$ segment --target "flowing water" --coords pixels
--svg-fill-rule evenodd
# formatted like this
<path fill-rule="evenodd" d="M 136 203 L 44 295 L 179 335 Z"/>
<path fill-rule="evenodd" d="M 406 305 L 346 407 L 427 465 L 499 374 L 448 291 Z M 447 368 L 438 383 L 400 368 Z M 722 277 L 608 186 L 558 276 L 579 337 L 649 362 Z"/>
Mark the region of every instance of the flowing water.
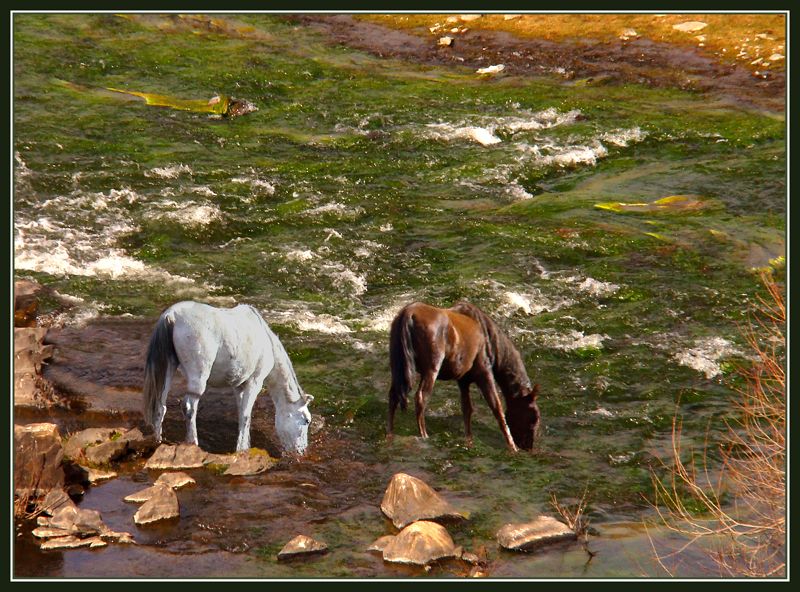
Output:
<path fill-rule="evenodd" d="M 285 344 L 303 387 L 315 396 L 312 412 L 326 420 L 305 461 L 284 463 L 261 477 L 231 479 L 200 471 L 198 487 L 181 494 L 181 522 L 134 533 L 140 546 L 40 553 L 23 525 L 16 540 L 15 573 L 22 576 L 415 577 L 425 572 L 388 565 L 362 549 L 390 529 L 378 510 L 382 492 L 394 471 L 418 474 L 471 514 L 469 522 L 448 527 L 457 544 L 486 550 L 496 577 L 584 577 L 664 575 L 650 554 L 650 536 L 667 545 L 671 537 L 650 525 L 651 468 L 668 456 L 673 415 L 682 413 L 685 432 L 699 444 L 720 434 L 730 410 L 737 366 L 750 356 L 739 332 L 760 289 L 756 268 L 779 267 L 785 248 L 785 125 L 783 114 L 747 110 L 709 96 L 633 85 L 595 85 L 545 78 L 478 78 L 472 70 L 387 61 L 335 45 L 279 16 L 248 15 L 212 19 L 102 15 L 16 15 L 14 21 L 14 242 L 16 277 L 34 277 L 74 304 L 61 320 L 73 327 L 130 316 L 144 339 L 159 311 L 181 298 L 223 305 L 246 302 L 257 306 Z M 468 298 L 499 320 L 522 353 L 531 378 L 540 385 L 544 430 L 533 454 L 509 455 L 487 406 L 475 394 L 474 446 L 465 447 L 456 384 L 439 382 L 430 401 L 427 442 L 417 439 L 413 413 L 398 414 L 395 442 L 384 442 L 389 322 L 402 305 L 417 299 L 445 307 Z M 521 556 L 498 551 L 493 534 L 507 521 L 526 521 L 550 509 L 551 492 L 566 504 L 579 498 L 587 489 L 597 555 L 589 562 L 579 544 Z M 222 93 L 251 101 L 259 110 L 232 120 L 152 105 L 104 90 L 108 87 L 198 101 Z M 110 526 L 131 531 L 134 508 L 119 501 L 148 477 L 138 464 L 115 481 L 90 489 L 81 506 L 99 509 Z M 286 565 L 275 562 L 276 551 L 298 532 L 316 535 L 333 549 L 321 559 Z M 214 405 L 199 405 L 200 445 L 215 426 Z M 700 557 L 674 566 L 681 575 L 714 574 Z M 428 575 L 444 577 L 467 573 L 457 564 L 443 564 Z M 262 397 L 260 425 L 270 430 L 268 397 Z M 166 433 L 182 437 L 179 419 Z"/>

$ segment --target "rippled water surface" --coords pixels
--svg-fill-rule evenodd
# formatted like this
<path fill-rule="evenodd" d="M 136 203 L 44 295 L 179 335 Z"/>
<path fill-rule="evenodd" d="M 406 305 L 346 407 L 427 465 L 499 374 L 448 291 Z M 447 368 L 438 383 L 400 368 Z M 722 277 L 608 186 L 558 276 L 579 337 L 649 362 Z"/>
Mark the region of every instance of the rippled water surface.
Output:
<path fill-rule="evenodd" d="M 312 411 L 327 420 L 307 459 L 259 477 L 229 481 L 202 471 L 199 486 L 183 496 L 180 523 L 135 534 L 141 546 L 42 554 L 20 535 L 15 566 L 18 575 L 114 576 L 395 577 L 422 573 L 387 565 L 362 549 L 389 530 L 378 509 L 389 476 L 400 470 L 417 474 L 471 512 L 471 520 L 450 530 L 465 548 L 487 548 L 497 577 L 660 575 L 641 522 L 650 520 L 651 467 L 668 453 L 673 414 L 681 411 L 687 435 L 716 437 L 730 408 L 735 366 L 749 354 L 738 329 L 760 288 L 755 269 L 773 264 L 785 251 L 785 143 L 783 114 L 755 113 L 684 92 L 627 85 L 588 86 L 547 79 L 478 79 L 473 72 L 386 61 L 331 45 L 283 18 L 252 15 L 207 20 L 105 15 L 16 15 L 14 23 L 15 275 L 34 278 L 75 300 L 64 322 L 80 325 L 98 316 L 132 315 L 148 323 L 177 299 L 197 299 L 223 306 L 245 301 L 258 307 L 287 346 L 302 385 L 316 397 Z M 475 446 L 464 447 L 457 387 L 438 383 L 428 413 L 429 441 L 417 440 L 412 412 L 399 415 L 394 444 L 385 443 L 388 327 L 397 309 L 414 299 L 447 306 L 468 298 L 499 320 L 521 350 L 531 378 L 541 386 L 543 434 L 533 454 L 508 455 L 489 409 L 476 397 Z M 497 551 L 493 535 L 502 524 L 550 511 L 550 494 L 573 501 L 588 489 L 598 555 L 589 563 L 580 545 L 519 557 Z M 198 100 L 222 93 L 249 100 L 259 111 L 232 120 L 153 106 L 102 89 L 110 87 Z M 147 478 L 140 466 L 119 479 L 91 490 L 81 504 L 100 509 L 110 525 L 131 531 L 134 508 L 117 502 Z M 330 544 L 333 551 L 322 559 L 286 567 L 273 557 L 300 524 Z M 431 576 L 462 575 L 463 567 L 442 565 Z M 688 575 L 707 573 L 699 560 L 683 568 Z"/>

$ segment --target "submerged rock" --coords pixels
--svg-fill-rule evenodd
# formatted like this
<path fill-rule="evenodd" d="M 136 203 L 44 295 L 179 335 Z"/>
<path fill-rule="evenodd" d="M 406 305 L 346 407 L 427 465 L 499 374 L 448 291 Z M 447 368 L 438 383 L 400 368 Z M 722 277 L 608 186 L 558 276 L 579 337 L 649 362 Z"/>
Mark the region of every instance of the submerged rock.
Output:
<path fill-rule="evenodd" d="M 149 498 L 139 509 L 134 516 L 135 523 L 139 525 L 148 524 L 158 521 L 175 518 L 180 516 L 179 506 L 177 496 L 172 488 L 162 483 L 154 486 L 155 490 Z"/>
<path fill-rule="evenodd" d="M 458 512 L 446 501 L 428 485 L 424 481 L 404 473 L 397 473 L 392 478 L 381 503 L 381 509 L 397 528 L 401 529 L 413 522 L 420 520 L 455 519 L 465 519 L 464 515 Z"/>
<path fill-rule="evenodd" d="M 546 516 L 541 516 L 532 522 L 517 524 L 507 524 L 500 529 L 497 534 L 497 540 L 501 547 L 509 550 L 520 551 L 526 551 L 550 543 L 567 540 L 573 540 L 577 538 L 576 534 L 571 528 L 552 517 Z"/>
<path fill-rule="evenodd" d="M 426 521 L 418 521 L 408 526 L 388 541 L 383 550 L 383 559 L 390 562 L 421 565 L 426 565 L 436 560 L 455 557 L 460 554 L 460 548 L 457 548 L 446 529 L 437 523 Z"/>
<path fill-rule="evenodd" d="M 145 468 L 152 469 L 176 469 L 199 468 L 203 466 L 208 454 L 197 445 L 182 443 L 184 444 L 172 445 L 162 444 L 155 451 L 145 464 Z"/>
<path fill-rule="evenodd" d="M 278 554 L 277 558 L 283 560 L 306 555 L 327 553 L 329 547 L 324 543 L 302 534 L 295 537 L 284 546 Z"/>

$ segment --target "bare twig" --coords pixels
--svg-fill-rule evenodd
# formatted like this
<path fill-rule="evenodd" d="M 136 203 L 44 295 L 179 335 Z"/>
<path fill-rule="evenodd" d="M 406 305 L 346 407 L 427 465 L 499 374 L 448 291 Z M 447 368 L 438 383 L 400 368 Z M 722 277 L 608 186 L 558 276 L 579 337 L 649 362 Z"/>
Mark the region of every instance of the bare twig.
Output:
<path fill-rule="evenodd" d="M 713 449 L 719 452 L 722 464 L 718 479 L 712 479 L 708 460 L 709 442 L 704 444 L 699 469 L 691 449 L 686 462 L 682 449 L 682 423 L 677 413 L 673 421 L 671 462 L 663 465 L 667 478 L 662 480 L 653 472 L 654 496 L 652 503 L 664 527 L 686 537 L 686 543 L 672 553 L 664 554 L 654 548 L 657 560 L 669 572 L 663 560 L 679 555 L 699 541 L 712 542 L 709 552 L 724 576 L 768 577 L 784 575 L 786 566 L 785 527 L 786 414 L 784 354 L 786 310 L 781 288 L 766 274 L 763 279 L 768 293 L 768 300 L 760 299 L 756 316 L 742 332 L 755 358 L 753 365 L 741 371 L 747 386 L 735 390 L 738 399 L 734 402 L 737 418 L 728 422 L 723 441 Z"/>

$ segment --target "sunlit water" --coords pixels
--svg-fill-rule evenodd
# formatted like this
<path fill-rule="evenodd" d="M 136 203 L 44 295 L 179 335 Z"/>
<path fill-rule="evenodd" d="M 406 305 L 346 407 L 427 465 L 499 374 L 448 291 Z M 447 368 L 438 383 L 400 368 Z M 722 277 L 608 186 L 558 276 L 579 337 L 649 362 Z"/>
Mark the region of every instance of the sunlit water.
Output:
<path fill-rule="evenodd" d="M 633 86 L 585 86 L 547 79 L 477 79 L 473 72 L 384 61 L 333 46 L 280 18 L 253 16 L 223 19 L 209 28 L 176 18 L 71 15 L 16 15 L 14 32 L 15 274 L 47 284 L 75 305 L 61 320 L 80 325 L 98 316 L 132 315 L 147 320 L 180 298 L 225 305 L 256 304 L 286 345 L 303 386 L 316 397 L 312 411 L 328 421 L 307 464 L 288 464 L 267 476 L 230 482 L 207 474 L 193 493 L 183 494 L 180 524 L 135 534 L 142 546 L 42 554 L 22 535 L 15 568 L 20 575 L 278 576 L 395 577 L 421 573 L 389 566 L 362 549 L 390 529 L 379 512 L 380 497 L 393 472 L 402 470 L 422 476 L 470 510 L 472 520 L 449 530 L 465 548 L 487 547 L 497 577 L 587 577 L 664 575 L 653 559 L 643 522 L 653 519 L 647 503 L 654 460 L 668 456 L 673 414 L 683 413 L 686 434 L 716 438 L 730 409 L 735 366 L 749 357 L 739 329 L 759 289 L 756 269 L 785 254 L 785 126 L 781 115 L 750 112 L 682 92 Z M 533 454 L 507 455 L 496 425 L 476 392 L 475 446 L 465 448 L 456 385 L 439 383 L 430 402 L 427 442 L 416 439 L 413 413 L 399 416 L 395 443 L 384 443 L 388 326 L 398 309 L 414 299 L 447 306 L 468 298 L 499 320 L 521 351 L 532 379 L 541 386 L 542 437 Z M 548 512 L 551 492 L 569 503 L 587 490 L 599 553 L 590 563 L 579 545 L 521 557 L 497 551 L 493 535 L 500 526 Z M 229 121 L 122 100 L 100 90 L 106 86 L 202 100 L 222 92 L 254 102 L 259 111 Z M 134 508 L 116 503 L 147 477 L 135 467 L 126 477 L 91 490 L 83 503 L 123 530 L 131 530 Z M 325 558 L 287 568 L 273 558 L 299 522 L 334 548 Z M 673 195 L 693 195 L 703 203 L 697 210 L 629 211 L 595 207 L 605 203 L 649 203 Z M 685 575 L 711 573 L 700 558 L 672 566 Z M 460 566 L 444 565 L 430 575 L 464 575 Z M 208 525 L 203 512 L 224 507 Z"/>

